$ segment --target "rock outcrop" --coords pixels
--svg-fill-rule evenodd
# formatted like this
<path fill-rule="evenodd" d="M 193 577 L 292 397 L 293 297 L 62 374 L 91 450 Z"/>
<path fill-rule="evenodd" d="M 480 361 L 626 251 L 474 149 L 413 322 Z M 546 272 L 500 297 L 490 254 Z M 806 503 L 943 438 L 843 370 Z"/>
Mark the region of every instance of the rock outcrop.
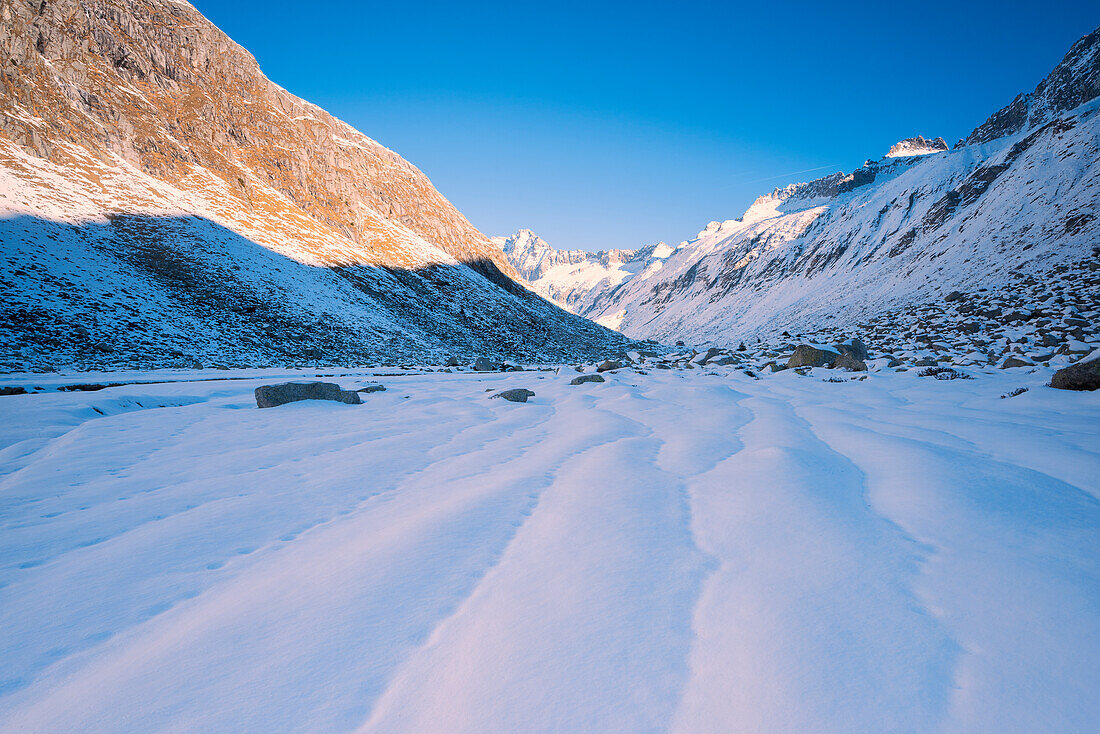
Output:
<path fill-rule="evenodd" d="M 1076 42 L 1057 66 L 1029 93 L 1020 94 L 1008 105 L 990 116 L 987 121 L 970 133 L 959 145 L 981 144 L 1045 124 L 1060 115 L 1100 96 L 1100 27 Z"/>
<path fill-rule="evenodd" d="M 886 154 L 886 158 L 926 155 L 949 150 L 949 146 L 941 136 L 934 139 L 925 139 L 922 135 L 902 140 L 892 146 Z"/>

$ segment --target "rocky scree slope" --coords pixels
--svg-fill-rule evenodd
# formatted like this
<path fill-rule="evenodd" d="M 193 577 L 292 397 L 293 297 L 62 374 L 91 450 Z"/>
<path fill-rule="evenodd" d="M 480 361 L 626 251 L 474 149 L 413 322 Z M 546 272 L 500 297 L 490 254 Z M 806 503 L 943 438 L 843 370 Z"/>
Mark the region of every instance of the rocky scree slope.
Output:
<path fill-rule="evenodd" d="M 739 370 L 754 378 L 796 367 L 800 374 L 812 376 L 817 368 L 837 367 L 816 373 L 829 382 L 864 378 L 863 372 L 917 372 L 920 376 L 943 380 L 964 378 L 980 373 L 1039 375 L 1100 359 L 1100 303 L 1094 296 L 1100 289 L 1100 261 L 1084 264 L 1055 266 L 1043 279 L 1020 271 L 1009 275 L 1005 289 L 980 289 L 971 294 L 956 291 L 939 300 L 895 309 L 849 324 L 828 326 L 808 333 L 786 331 L 768 338 L 759 336 L 734 342 L 690 346 L 680 342 L 675 350 L 640 349 L 617 355 L 614 363 L 575 365 L 578 372 L 628 367 L 634 370 L 665 369 L 701 369 L 720 374 Z M 804 356 L 823 351 L 829 358 L 811 368 Z M 832 356 L 850 354 L 854 358 L 835 365 Z"/>
<path fill-rule="evenodd" d="M 319 349 L 332 361 L 389 360 L 468 350 L 538 359 L 601 351 L 622 339 L 556 308 L 519 286 L 508 260 L 442 196 L 416 167 L 349 126 L 264 78 L 254 58 L 182 0 L 52 0 L 0 4 L 0 234 L 5 298 L 0 306 L 0 367 L 157 365 L 195 360 L 247 364 L 281 363 Z"/>
<path fill-rule="evenodd" d="M 893 311 L 939 302 L 953 290 L 975 294 L 1010 287 L 1016 273 L 1044 280 L 1058 268 L 1095 263 L 1093 247 L 1100 239 L 1100 28 L 1078 41 L 1055 69 L 1031 92 L 997 113 L 951 150 L 939 139 L 910 138 L 893 147 L 888 155 L 856 170 L 782 188 L 760 198 L 738 219 L 711 222 L 695 239 L 680 244 L 659 268 L 644 270 L 586 297 L 598 306 L 585 314 L 632 337 L 702 344 L 725 344 L 748 338 L 772 339 L 783 333 L 846 329 Z M 1096 290 L 1080 295 L 1095 301 Z"/>

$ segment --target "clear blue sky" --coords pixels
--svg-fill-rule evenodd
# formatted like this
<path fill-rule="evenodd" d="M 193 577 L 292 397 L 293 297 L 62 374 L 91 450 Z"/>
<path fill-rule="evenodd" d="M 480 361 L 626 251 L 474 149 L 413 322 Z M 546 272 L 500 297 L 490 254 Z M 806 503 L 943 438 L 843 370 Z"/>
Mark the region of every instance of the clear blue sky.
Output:
<path fill-rule="evenodd" d="M 265 73 L 278 84 L 333 113 L 420 167 L 473 224 L 490 236 L 528 226 L 556 246 L 595 249 L 689 239 L 711 220 L 738 217 L 757 195 L 782 184 L 856 167 L 902 138 L 919 134 L 955 141 L 1020 92 L 1031 90 L 1077 39 L 1100 23 L 1096 0 L 961 2 L 664 2 L 428 3 L 411 1 L 191 0 L 200 11 L 255 55 Z"/>

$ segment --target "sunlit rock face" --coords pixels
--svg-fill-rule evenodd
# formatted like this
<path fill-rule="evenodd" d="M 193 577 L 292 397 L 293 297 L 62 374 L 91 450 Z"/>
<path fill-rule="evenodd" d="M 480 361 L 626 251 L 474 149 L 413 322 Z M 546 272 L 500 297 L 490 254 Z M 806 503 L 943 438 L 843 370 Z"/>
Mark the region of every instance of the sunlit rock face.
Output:
<path fill-rule="evenodd" d="M 262 74 L 254 58 L 186 3 L 169 0 L 50 0 L 46 2 L 4 2 L 0 8 L 0 211 L 5 216 L 4 271 L 25 273 L 12 279 L 0 332 L 7 350 L 35 349 L 34 332 L 57 331 L 43 348 L 65 351 L 62 361 L 96 357 L 52 326 L 76 311 L 88 320 L 104 309 L 119 312 L 120 305 L 85 292 L 82 283 L 97 276 L 118 282 L 110 293 L 127 303 L 127 292 L 168 300 L 155 325 L 144 318 L 151 308 L 135 299 L 132 331 L 156 331 L 148 343 L 164 346 L 163 320 L 179 324 L 171 346 L 212 339 L 208 348 L 187 346 L 186 352 L 234 352 L 241 360 L 261 361 L 294 356 L 302 342 L 322 342 L 334 354 L 376 357 L 477 350 L 544 355 L 577 348 L 599 351 L 614 336 L 550 307 L 513 281 L 517 275 L 502 253 L 436 190 L 416 167 L 340 120 L 277 86 Z M 212 315 L 198 315 L 186 282 L 206 283 L 201 311 L 260 303 L 299 333 L 293 344 L 252 325 L 211 336 L 181 322 L 220 322 Z M 189 276 L 147 270 L 159 247 L 188 264 Z M 111 355 L 145 357 L 149 349 L 125 341 L 111 325 L 98 339 L 121 344 Z M 9 364 L 34 364 L 39 357 L 14 357 Z M 66 260 L 79 263 L 80 272 L 66 273 Z M 257 342 L 254 348 L 238 350 L 241 338 Z M 118 321 L 104 314 L 95 323 Z"/>
<path fill-rule="evenodd" d="M 948 145 L 941 136 L 934 139 L 926 139 L 922 135 L 902 140 L 892 146 L 886 155 L 887 158 L 925 155 L 948 150 Z"/>

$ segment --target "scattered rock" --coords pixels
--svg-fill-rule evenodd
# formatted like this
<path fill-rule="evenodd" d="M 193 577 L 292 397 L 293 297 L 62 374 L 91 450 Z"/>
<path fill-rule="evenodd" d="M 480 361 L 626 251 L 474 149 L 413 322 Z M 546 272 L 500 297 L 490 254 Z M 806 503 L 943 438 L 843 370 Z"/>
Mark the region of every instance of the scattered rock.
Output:
<path fill-rule="evenodd" d="M 265 408 L 274 407 L 288 403 L 305 400 L 327 400 L 350 404 L 361 404 L 361 400 L 357 392 L 343 390 L 336 383 L 316 382 L 289 382 L 278 384 L 261 386 L 256 388 L 254 393 L 258 408 Z"/>
<path fill-rule="evenodd" d="M 953 380 L 966 380 L 973 379 L 970 375 L 951 368 L 943 367 L 930 367 L 919 372 L 918 377 L 933 377 L 938 380 L 944 381 Z"/>
<path fill-rule="evenodd" d="M 789 359 L 787 365 L 788 368 L 808 367 L 823 367 L 833 362 L 839 355 L 838 353 L 826 350 L 818 349 L 806 344 L 801 344 L 795 348 L 794 352 Z"/>
<path fill-rule="evenodd" d="M 572 385 L 578 385 L 586 383 L 602 383 L 606 382 L 606 379 L 600 375 L 596 374 L 588 374 L 579 376 L 571 380 L 569 384 Z"/>
<path fill-rule="evenodd" d="M 850 353 L 844 352 L 832 362 L 832 368 L 837 369 L 843 369 L 849 371 L 867 371 L 868 367 L 864 361 L 855 357 Z"/>
<path fill-rule="evenodd" d="M 0 396 L 20 395 L 28 393 L 22 386 L 0 386 Z"/>
<path fill-rule="evenodd" d="M 518 402 L 523 403 L 527 402 L 528 398 L 536 396 L 534 392 L 527 389 L 520 388 L 518 389 L 509 389 L 493 395 L 490 399 L 501 398 L 513 402 Z"/>
<path fill-rule="evenodd" d="M 1068 366 L 1056 372 L 1051 380 L 1051 387 L 1066 390 L 1091 391 L 1100 388 L 1100 352 L 1094 352 L 1092 357 Z"/>
<path fill-rule="evenodd" d="M 869 355 L 866 345 L 859 338 L 852 338 L 849 341 L 835 345 L 835 349 L 842 355 L 846 354 L 851 356 L 858 361 L 865 361 Z"/>
<path fill-rule="evenodd" d="M 965 298 L 965 294 L 959 291 L 953 291 L 945 297 L 945 302 L 952 302 L 961 300 Z"/>
<path fill-rule="evenodd" d="M 717 348 L 711 347 L 703 354 L 701 358 L 697 358 L 692 360 L 698 364 L 704 365 L 721 354 L 721 350 Z"/>
<path fill-rule="evenodd" d="M 499 371 L 502 366 L 498 363 L 493 361 L 485 357 L 479 357 L 474 361 L 473 370 L 481 372 L 492 372 Z"/>

